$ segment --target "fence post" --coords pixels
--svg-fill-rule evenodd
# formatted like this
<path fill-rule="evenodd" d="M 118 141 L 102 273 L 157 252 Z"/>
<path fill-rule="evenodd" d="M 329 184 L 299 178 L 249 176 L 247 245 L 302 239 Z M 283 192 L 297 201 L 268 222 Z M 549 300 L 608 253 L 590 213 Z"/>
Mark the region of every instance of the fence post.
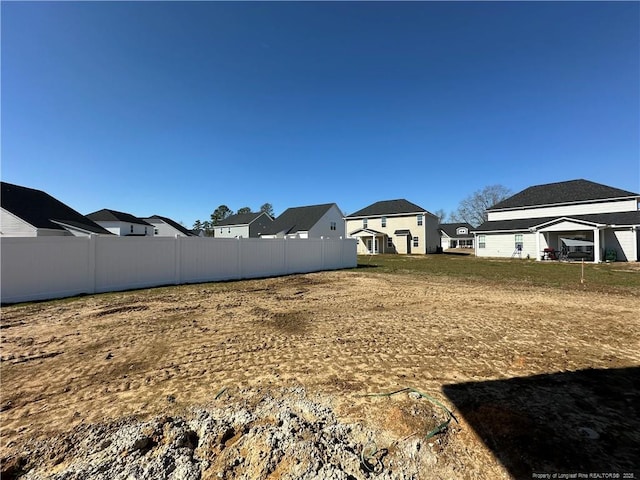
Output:
<path fill-rule="evenodd" d="M 98 235 L 90 235 L 89 238 L 88 266 L 88 281 L 87 283 L 89 291 L 86 293 L 92 294 L 96 293 L 96 273 L 97 239 Z"/>
<path fill-rule="evenodd" d="M 289 270 L 289 262 L 288 258 L 289 252 L 287 240 L 286 236 L 282 239 L 282 243 L 284 252 L 284 271 L 285 275 L 290 273 Z"/>
<path fill-rule="evenodd" d="M 241 237 L 237 237 L 237 250 L 238 274 L 238 278 L 240 279 L 244 278 L 243 275 L 243 261 L 242 250 L 243 246 L 242 244 Z"/>
<path fill-rule="evenodd" d="M 181 266 L 181 258 L 182 254 L 181 245 L 181 237 L 178 235 L 176 235 L 174 244 L 175 252 L 175 262 L 174 266 L 175 272 L 174 282 L 177 286 L 182 283 Z"/>

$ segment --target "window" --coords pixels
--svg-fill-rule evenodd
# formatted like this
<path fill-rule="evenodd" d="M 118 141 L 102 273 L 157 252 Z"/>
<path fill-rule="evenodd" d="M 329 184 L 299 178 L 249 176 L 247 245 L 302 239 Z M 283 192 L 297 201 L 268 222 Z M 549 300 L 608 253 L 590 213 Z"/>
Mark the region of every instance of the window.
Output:
<path fill-rule="evenodd" d="M 418 247 L 419 245 L 419 238 L 418 236 L 414 236 L 413 239 L 413 247 Z"/>
<path fill-rule="evenodd" d="M 368 226 L 368 219 L 366 218 L 364 219 L 363 220 L 363 228 L 365 228 L 365 230 Z"/>
<path fill-rule="evenodd" d="M 158 230 L 156 227 L 154 230 L 154 235 L 158 235 Z"/>
<path fill-rule="evenodd" d="M 393 248 L 393 241 L 391 237 L 387 237 L 387 247 L 389 248 Z"/>
<path fill-rule="evenodd" d="M 133 233 L 134 232 L 134 228 L 133 225 L 130 225 L 130 233 Z"/>
<path fill-rule="evenodd" d="M 417 224 L 418 226 L 422 226 L 423 224 L 423 216 L 424 215 L 421 214 L 417 215 Z"/>
<path fill-rule="evenodd" d="M 228 234 L 232 233 L 231 232 L 231 228 L 229 226 L 228 228 Z"/>
<path fill-rule="evenodd" d="M 330 230 L 334 230 L 334 232 L 337 228 L 337 223 L 335 222 L 330 222 Z"/>
<path fill-rule="evenodd" d="M 516 234 L 515 237 L 515 250 L 520 251 L 522 251 L 523 247 L 523 235 L 521 234 Z"/>
<path fill-rule="evenodd" d="M 222 235 L 223 231 L 223 228 L 220 228 L 220 232 Z"/>
<path fill-rule="evenodd" d="M 478 235 L 478 248 L 485 248 L 486 246 L 486 235 Z"/>
<path fill-rule="evenodd" d="M 381 225 L 382 227 L 386 227 L 387 225 L 387 219 L 386 217 L 382 217 L 381 220 Z"/>
<path fill-rule="evenodd" d="M 461 227 L 457 229 L 456 234 L 459 235 L 467 235 L 468 233 L 468 229 L 465 227 Z"/>
<path fill-rule="evenodd" d="M 145 227 L 145 235 L 147 235 L 147 227 Z"/>

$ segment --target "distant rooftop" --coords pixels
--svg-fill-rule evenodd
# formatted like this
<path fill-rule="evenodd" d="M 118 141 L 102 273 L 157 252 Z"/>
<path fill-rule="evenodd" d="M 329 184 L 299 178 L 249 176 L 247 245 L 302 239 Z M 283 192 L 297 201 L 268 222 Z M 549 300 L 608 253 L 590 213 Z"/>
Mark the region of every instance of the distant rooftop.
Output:
<path fill-rule="evenodd" d="M 297 207 L 293 207 L 286 210 L 269 225 L 262 234 L 265 235 L 274 235 L 283 232 L 285 234 L 292 234 L 301 231 L 309 231 L 332 206 L 337 205 L 334 203 Z"/>
<path fill-rule="evenodd" d="M 144 220 L 127 213 L 108 209 L 104 209 L 88 214 L 87 217 L 96 222 L 101 221 L 107 222 L 108 221 L 117 221 L 136 224 L 149 226 L 153 226 Z"/>
<path fill-rule="evenodd" d="M 396 199 L 394 200 L 390 200 L 380 201 L 372 204 L 347 216 L 346 218 L 358 217 L 389 215 L 408 213 L 414 213 L 427 212 L 427 210 L 405 199 Z"/>
<path fill-rule="evenodd" d="M 91 233 L 98 234 L 111 235 L 111 233 L 93 221 L 55 198 L 43 191 L 4 182 L 1 182 L 1 190 L 0 201 L 3 208 L 36 228 L 43 228 L 55 230 L 66 230 L 61 224 L 65 225 Z"/>
<path fill-rule="evenodd" d="M 598 200 L 639 196 L 638 193 L 627 191 L 582 179 L 539 185 L 530 187 L 492 206 L 487 210 L 495 210 L 534 206 L 583 202 L 591 200 Z"/>
<path fill-rule="evenodd" d="M 188 236 L 197 236 L 192 231 L 186 228 L 173 220 L 169 218 L 158 215 L 154 215 L 146 219 L 151 220 L 155 219 L 160 220 L 170 225 L 175 229 Z"/>

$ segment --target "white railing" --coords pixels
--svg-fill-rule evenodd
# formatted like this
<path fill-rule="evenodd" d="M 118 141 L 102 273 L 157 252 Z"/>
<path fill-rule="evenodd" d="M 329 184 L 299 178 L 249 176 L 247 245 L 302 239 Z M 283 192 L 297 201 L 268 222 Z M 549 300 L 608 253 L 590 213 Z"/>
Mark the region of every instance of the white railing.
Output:
<path fill-rule="evenodd" d="M 356 243 L 354 239 L 263 239 L 245 238 L 239 239 L 184 237 L 94 237 L 45 237 L 25 238 L 5 237 L 0 240 L 0 297 L 2 303 L 10 303 L 58 298 L 76 295 L 141 288 L 165 285 L 264 277 L 357 267 Z"/>

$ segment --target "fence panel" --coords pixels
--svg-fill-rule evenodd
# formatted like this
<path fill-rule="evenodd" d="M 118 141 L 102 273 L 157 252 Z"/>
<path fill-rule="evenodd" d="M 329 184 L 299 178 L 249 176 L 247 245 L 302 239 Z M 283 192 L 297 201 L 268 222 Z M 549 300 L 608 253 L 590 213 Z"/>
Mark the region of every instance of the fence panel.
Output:
<path fill-rule="evenodd" d="M 205 238 L 194 237 L 181 239 L 181 278 L 179 283 L 193 283 L 209 281 L 228 280 L 240 278 L 238 270 L 238 243 L 237 239 L 219 238 Z"/>
<path fill-rule="evenodd" d="M 69 237 L 1 238 L 0 243 L 1 284 L 0 295 L 2 303 L 58 298 L 84 293 L 94 293 L 175 284 L 263 277 L 353 267 L 357 265 L 356 244 L 354 239 L 254 239 L 143 237 L 94 237 Z"/>
<path fill-rule="evenodd" d="M 16 302 L 57 298 L 85 293 L 93 280 L 89 271 L 89 242 L 86 238 L 72 237 L 34 237 L 30 238 L 6 237 L 1 240 L 0 248 L 1 256 L 0 263 L 1 267 L 0 288 L 2 302 Z"/>
<path fill-rule="evenodd" d="M 282 275 L 287 273 L 286 258 L 286 241 L 279 239 L 270 239 L 248 238 L 239 240 L 241 251 L 241 262 L 240 273 L 243 278 L 248 278 L 265 277 L 277 275 Z"/>
<path fill-rule="evenodd" d="M 155 238 L 141 237 L 105 237 L 96 237 L 95 286 L 96 292 L 103 292 L 139 288 L 176 283 L 175 272 L 175 257 L 176 239 L 172 237 L 159 237 Z"/>

